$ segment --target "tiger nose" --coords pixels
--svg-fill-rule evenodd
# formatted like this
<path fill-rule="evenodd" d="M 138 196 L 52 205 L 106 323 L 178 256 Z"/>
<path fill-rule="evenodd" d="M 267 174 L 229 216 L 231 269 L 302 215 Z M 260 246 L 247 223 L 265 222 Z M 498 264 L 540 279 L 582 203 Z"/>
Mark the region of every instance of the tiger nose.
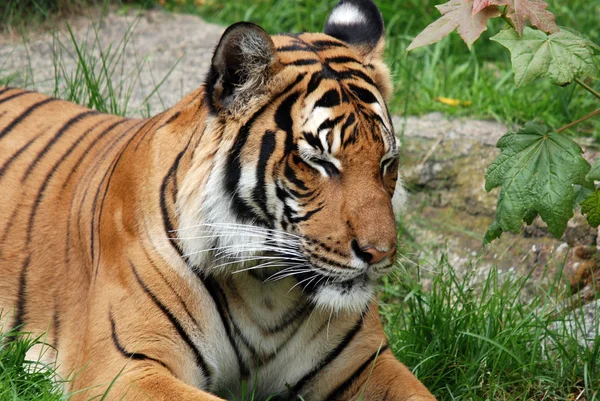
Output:
<path fill-rule="evenodd" d="M 396 249 L 396 244 L 389 248 L 381 250 L 375 247 L 370 245 L 363 247 L 358 247 L 358 243 L 355 239 L 352 243 L 352 247 L 357 256 L 364 261 L 369 264 L 375 264 L 379 262 L 389 256 L 395 253 Z"/>
<path fill-rule="evenodd" d="M 386 258 L 394 253 L 397 247 L 393 247 L 388 250 L 384 251 L 382 251 L 374 247 L 370 247 L 362 250 L 366 254 L 370 255 L 370 259 L 366 262 L 370 264 L 375 264 Z"/>

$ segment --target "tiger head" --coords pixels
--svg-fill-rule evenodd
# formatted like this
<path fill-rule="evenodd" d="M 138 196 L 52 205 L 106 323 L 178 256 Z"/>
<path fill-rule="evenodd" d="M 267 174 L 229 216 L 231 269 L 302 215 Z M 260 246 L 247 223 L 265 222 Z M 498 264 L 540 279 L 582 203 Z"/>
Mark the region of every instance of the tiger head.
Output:
<path fill-rule="evenodd" d="M 386 101 L 391 92 L 389 71 L 383 62 L 384 28 L 380 12 L 372 0 L 341 0 L 329 16 L 323 33 L 271 36 L 258 26 L 248 23 L 234 24 L 226 30 L 215 50 L 205 87 L 206 102 L 212 108 L 208 131 L 220 144 L 212 157 L 210 172 L 195 207 L 182 208 L 181 227 L 191 227 L 181 237 L 188 261 L 206 273 L 246 268 L 266 280 L 291 276 L 316 305 L 338 310 L 363 308 L 371 298 L 373 281 L 390 270 L 396 258 L 397 236 L 393 204 L 401 206 L 405 193 L 398 181 L 398 148 Z"/>

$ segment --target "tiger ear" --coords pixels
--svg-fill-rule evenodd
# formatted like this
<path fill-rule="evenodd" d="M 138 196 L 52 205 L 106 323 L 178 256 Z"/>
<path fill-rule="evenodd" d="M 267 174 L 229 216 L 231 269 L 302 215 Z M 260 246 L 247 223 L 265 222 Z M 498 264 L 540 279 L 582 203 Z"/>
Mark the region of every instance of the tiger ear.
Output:
<path fill-rule="evenodd" d="M 385 41 L 384 22 L 381 14 L 376 4 L 371 0 L 342 0 L 334 7 L 325 24 L 324 33 L 340 40 L 348 44 L 363 57 L 365 64 L 382 58 L 385 45 Z"/>
<path fill-rule="evenodd" d="M 275 46 L 269 34 L 259 26 L 246 22 L 241 22 L 232 25 L 226 29 L 219 42 L 213 55 L 211 66 L 206 82 L 207 91 L 211 104 L 217 111 L 226 110 L 234 112 L 242 109 L 247 106 L 250 100 L 265 91 L 265 86 L 269 78 L 273 73 L 273 68 L 276 63 L 276 53 Z"/>

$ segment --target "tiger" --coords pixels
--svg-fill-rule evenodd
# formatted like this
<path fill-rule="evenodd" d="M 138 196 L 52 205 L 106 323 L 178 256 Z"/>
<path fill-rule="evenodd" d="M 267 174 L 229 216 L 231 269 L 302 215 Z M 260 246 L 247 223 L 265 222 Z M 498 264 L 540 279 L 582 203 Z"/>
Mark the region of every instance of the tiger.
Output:
<path fill-rule="evenodd" d="M 204 84 L 164 112 L 145 120 L 109 115 L 30 91 L 6 87 L 0 88 L 0 305 L 5 329 L 41 336 L 49 346 L 35 345 L 27 356 L 51 364 L 65 381 L 64 391 L 73 401 L 95 399 L 211 401 L 241 399 L 245 389 L 252 389 L 254 399 L 323 401 L 360 400 L 435 401 L 435 397 L 391 351 L 380 320 L 374 284 L 394 267 L 398 246 L 396 216 L 405 204 L 406 192 L 399 177 L 398 145 L 386 103 L 392 92 L 390 72 L 384 61 L 385 34 L 382 14 L 372 0 L 342 0 L 331 10 L 322 33 L 270 35 L 258 25 L 243 21 L 227 27 L 215 48 Z"/>

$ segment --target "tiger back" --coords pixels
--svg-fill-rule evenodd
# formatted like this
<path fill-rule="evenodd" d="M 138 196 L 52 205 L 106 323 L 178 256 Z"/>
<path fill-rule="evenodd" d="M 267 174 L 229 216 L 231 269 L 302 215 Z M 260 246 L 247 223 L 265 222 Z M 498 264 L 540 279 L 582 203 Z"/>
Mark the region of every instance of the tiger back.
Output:
<path fill-rule="evenodd" d="M 215 400 L 240 398 L 245 382 L 258 399 L 304 400 L 436 400 L 390 351 L 373 298 L 375 281 L 393 267 L 397 245 L 394 205 L 401 206 L 405 196 L 398 179 L 398 147 L 385 101 L 392 91 L 388 70 L 382 60 L 384 44 L 382 17 L 371 0 L 342 0 L 333 10 L 322 33 L 271 36 L 255 24 L 239 23 L 228 27 L 217 46 L 204 85 L 161 114 L 145 120 L 105 115 L 64 101 L 14 88 L 0 88 L 0 306 L 4 327 L 43 335 L 52 348 L 34 347 L 27 356 L 56 364 L 74 401 L 107 394 L 108 399 Z"/>

